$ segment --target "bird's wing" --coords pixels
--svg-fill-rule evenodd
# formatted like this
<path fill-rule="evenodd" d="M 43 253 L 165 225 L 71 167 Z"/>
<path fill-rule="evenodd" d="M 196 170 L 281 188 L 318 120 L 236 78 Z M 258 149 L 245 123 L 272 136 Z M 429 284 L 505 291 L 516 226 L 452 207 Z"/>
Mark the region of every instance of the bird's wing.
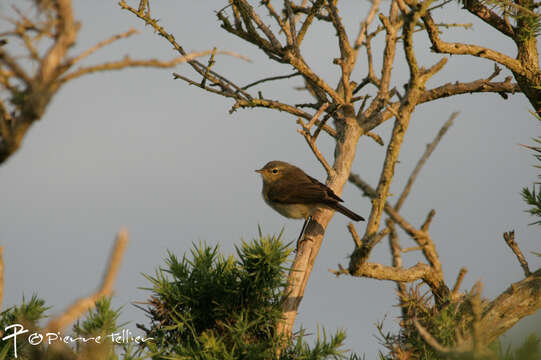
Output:
<path fill-rule="evenodd" d="M 273 186 L 271 190 L 268 193 L 268 198 L 271 201 L 287 204 L 306 203 L 304 204 L 331 203 L 341 202 L 342 200 L 329 188 L 315 179 L 308 176 L 304 181 L 299 181 L 294 184 L 289 183 L 283 186 Z"/>
<path fill-rule="evenodd" d="M 324 184 L 320 182 L 316 179 L 309 176 L 309 175 L 305 175 L 310 179 L 310 181 L 324 188 L 327 194 L 330 198 L 339 202 L 343 202 L 343 200 L 338 196 L 334 193 L 334 191 Z"/>

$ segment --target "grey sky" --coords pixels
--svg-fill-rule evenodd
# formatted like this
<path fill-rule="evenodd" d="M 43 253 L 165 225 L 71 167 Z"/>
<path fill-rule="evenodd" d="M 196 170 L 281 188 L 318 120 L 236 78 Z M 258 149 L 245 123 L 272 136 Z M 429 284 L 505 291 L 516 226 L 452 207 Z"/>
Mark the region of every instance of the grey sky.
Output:
<path fill-rule="evenodd" d="M 52 313 L 58 313 L 77 298 L 90 293 L 99 284 L 114 236 L 121 226 L 126 225 L 132 238 L 117 283 L 114 304 L 125 305 L 124 320 L 142 322 L 145 316 L 128 302 L 145 300 L 149 293 L 136 288 L 149 286 L 140 273 L 154 273 L 169 249 L 180 256 L 199 240 L 218 245 L 228 254 L 241 239 L 253 239 L 260 224 L 264 233 L 277 233 L 285 226 L 284 239 L 295 240 L 303 223 L 282 218 L 261 200 L 261 179 L 252 171 L 270 160 L 285 160 L 303 168 L 309 174 L 323 181 L 324 172 L 299 133 L 293 116 L 268 110 L 240 110 L 229 116 L 232 102 L 172 79 L 171 70 L 138 69 L 88 76 L 68 84 L 55 98 L 42 120 L 31 129 L 20 151 L 0 168 L 0 242 L 5 248 L 5 306 L 20 303 L 22 295 L 38 294 L 53 306 Z M 541 133 L 539 125 L 528 112 L 530 106 L 522 95 L 511 95 L 507 101 L 493 94 L 463 96 L 418 106 L 406 137 L 391 192 L 399 193 L 421 153 L 453 110 L 462 112 L 425 167 L 402 211 L 412 224 L 421 224 L 430 209 L 437 209 L 431 232 L 442 260 L 447 281 L 452 284 L 461 266 L 469 270 L 462 288 L 469 288 L 480 278 L 484 283 L 484 296 L 493 297 L 524 275 L 505 244 L 500 234 L 513 228 L 533 270 L 539 267 L 541 261 L 528 252 L 540 251 L 539 230 L 531 226 L 519 193 L 522 186 L 530 185 L 536 176 L 533 157 L 517 144 L 530 142 L 530 138 Z M 385 318 L 386 330 L 396 329 L 394 283 L 347 277 L 336 278 L 327 270 L 346 263 L 354 245 L 345 227 L 349 220 L 337 213 L 330 224 L 296 322 L 315 333 L 317 323 L 332 331 L 343 326 L 348 331 L 347 347 L 373 358 L 379 348 L 374 323 Z M 242 85 L 266 76 L 292 73 L 291 67 L 274 64 L 258 51 L 221 30 L 214 14 L 223 1 L 153 1 L 152 12 L 187 50 L 206 50 L 214 46 L 248 55 L 254 62 L 219 56 L 215 68 Z M 88 59 L 87 65 L 123 57 L 168 59 L 175 56 L 170 46 L 136 18 L 120 10 L 115 1 L 75 1 L 75 12 L 82 25 L 75 52 L 79 52 L 112 35 L 136 27 L 143 34 L 114 44 Z M 338 51 L 329 26 L 317 24 L 306 40 L 303 51 L 310 64 L 334 86 L 337 82 L 337 68 L 331 61 Z M 475 30 L 450 30 L 445 39 L 467 41 L 497 48 L 514 56 L 514 46 L 451 3 L 444 10 L 451 22 L 474 22 Z M 486 77 L 493 71 L 492 63 L 454 55 L 443 72 L 430 81 L 429 87 L 449 81 Z M 360 141 L 353 170 L 374 185 L 380 174 L 385 149 L 366 137 Z M 291 88 L 302 84 L 299 78 L 263 86 L 264 95 L 292 103 L 309 102 L 307 95 Z M 351 34 L 356 34 L 359 17 L 367 13 L 367 2 L 345 0 L 341 13 Z M 349 208 L 367 218 L 370 202 L 348 183 L 342 196 Z M 440 57 L 427 52 L 426 35 L 418 34 L 417 51 L 422 64 L 429 67 Z M 400 80 L 392 84 L 401 87 L 407 75 L 400 49 L 393 75 Z M 372 260 L 390 264 L 387 244 L 382 242 L 374 251 Z M 332 159 L 332 143 L 323 133 L 318 144 L 328 159 Z M 390 120 L 375 131 L 387 142 L 391 124 Z M 403 257 L 407 266 L 420 260 L 410 252 Z M 364 77 L 366 57 L 362 56 L 356 74 Z M 188 65 L 174 70 L 191 76 Z M 402 236 L 403 247 L 414 243 Z M 0 3 L 0 11 L 7 11 L 9 5 Z M 374 54 L 381 50 L 381 44 L 375 45 Z"/>

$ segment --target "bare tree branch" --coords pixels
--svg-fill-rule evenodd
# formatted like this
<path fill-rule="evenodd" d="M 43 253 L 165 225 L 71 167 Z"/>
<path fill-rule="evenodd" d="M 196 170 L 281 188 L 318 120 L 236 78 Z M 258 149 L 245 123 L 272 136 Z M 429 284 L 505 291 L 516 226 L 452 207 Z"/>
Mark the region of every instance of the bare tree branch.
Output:
<path fill-rule="evenodd" d="M 443 275 L 439 258 L 434 245 L 427 231 L 417 229 L 399 214 L 389 203 L 385 202 L 384 205 L 384 210 L 395 223 L 399 225 L 402 229 L 418 243 L 420 248 L 432 267 L 439 273 L 441 273 L 442 280 L 443 282 Z M 374 198 L 377 193 L 373 188 L 361 179 L 358 175 L 352 174 L 348 180 L 358 187 L 369 197 Z M 371 238 L 366 239 L 368 240 L 363 239 L 363 251 L 362 255 L 367 256 L 372 249 L 377 243 Z M 350 264 L 350 271 L 351 269 L 351 262 Z M 401 251 L 405 252 L 406 250 Z"/>
<path fill-rule="evenodd" d="M 21 80 L 27 85 L 31 83 L 31 81 L 32 81 L 30 77 L 18 64 L 8 53 L 1 48 L 0 49 L 0 62 L 9 68 L 13 74 Z"/>
<path fill-rule="evenodd" d="M 458 82 L 445 84 L 432 89 L 427 90 L 420 96 L 420 103 L 428 102 L 446 97 L 463 94 L 488 92 L 500 94 L 505 100 L 507 97 L 507 93 L 513 94 L 521 91 L 520 87 L 516 83 L 512 83 L 509 76 L 504 82 L 489 82 L 483 79 L 478 80 L 467 83 L 462 83 Z"/>
<path fill-rule="evenodd" d="M 314 11 L 314 13 L 313 17 L 317 18 L 319 20 L 330 22 L 331 22 L 331 20 L 330 16 L 319 11 L 320 7 L 313 8 L 315 7 L 313 6 L 309 8 L 308 8 L 304 6 L 300 6 L 293 4 L 291 5 L 292 9 L 295 14 L 299 14 L 302 13 L 306 14 L 310 16 L 311 12 Z M 320 6 L 323 5 L 323 1 L 322 1 Z M 314 5 L 318 3 L 316 2 L 315 1 Z"/>
<path fill-rule="evenodd" d="M 507 22 L 496 13 L 492 10 L 483 5 L 480 1 L 476 0 L 468 0 L 464 2 L 464 7 L 470 12 L 475 15 L 488 24 L 499 31 L 503 34 L 509 37 L 515 37 L 515 29 Z"/>
<path fill-rule="evenodd" d="M 523 318 L 536 312 L 541 308 L 541 298 L 540 294 L 541 284 L 541 268 L 524 279 L 514 283 L 495 299 L 490 302 L 483 314 L 480 325 L 483 330 L 484 342 L 488 344 L 494 341 Z"/>
<path fill-rule="evenodd" d="M 264 99 L 253 99 L 249 100 L 245 99 L 238 99 L 231 109 L 230 114 L 240 108 L 251 108 L 262 107 L 280 110 L 280 111 L 284 111 L 298 117 L 301 117 L 305 119 L 309 120 L 313 117 L 309 114 L 293 106 L 279 102 L 279 101 Z"/>
<path fill-rule="evenodd" d="M 290 46 L 292 42 L 291 37 L 291 33 L 289 29 L 274 8 L 271 3 L 270 0 L 263 0 L 262 3 L 263 4 L 267 7 L 268 11 L 271 16 L 276 22 L 280 27 L 282 32 L 286 35 L 287 41 Z"/>
<path fill-rule="evenodd" d="M 432 142 L 428 144 L 424 153 L 419 160 L 413 171 L 407 181 L 406 185 L 403 190 L 400 196 L 395 205 L 395 209 L 399 210 L 402 206 L 405 200 L 409 194 L 414 183 L 422 168 L 430 156 L 445 134 L 449 128 L 453 123 L 454 119 L 458 116 L 459 112 L 454 112 L 444 124 Z"/>
<path fill-rule="evenodd" d="M 353 224 L 353 223 L 350 222 L 347 227 L 353 239 L 355 244 L 358 248 L 362 246 L 362 242 Z"/>
<path fill-rule="evenodd" d="M 379 6 L 382 0 L 372 0 L 372 5 L 365 19 L 361 23 L 358 35 L 356 39 L 355 43 L 353 47 L 356 53 L 355 58 L 359 50 L 365 39 L 368 29 L 374 18 L 379 9 Z"/>
<path fill-rule="evenodd" d="M 390 251 L 391 251 L 392 265 L 397 268 L 402 268 L 403 264 L 401 253 L 402 251 L 400 244 L 398 235 L 395 227 L 395 223 L 391 219 L 387 219 L 386 224 L 387 225 L 386 229 L 389 229 L 389 235 L 388 235 Z M 403 299 L 405 298 L 407 291 L 405 284 L 402 282 L 396 282 L 397 289 L 399 300 L 399 304 L 401 308 L 402 315 L 405 319 L 407 316 L 407 312 L 403 305 L 404 305 Z"/>
<path fill-rule="evenodd" d="M 505 232 L 503 235 L 505 241 L 517 258 L 523 270 L 525 277 L 527 277 L 531 275 L 531 271 L 530 271 L 528 263 L 525 258 L 523 254 L 515 240 L 515 232 L 513 231 L 508 231 L 510 232 Z"/>
<path fill-rule="evenodd" d="M 275 76 L 262 79 L 253 82 L 241 88 L 244 90 L 246 90 L 249 88 L 264 82 L 272 81 L 277 80 L 286 79 L 301 75 L 299 72 L 297 72 L 287 75 Z"/>
<path fill-rule="evenodd" d="M 79 24 L 74 17 L 71 0 L 58 0 L 40 3 L 40 8 L 35 21 L 31 20 L 25 13 L 15 8 L 18 18 L 12 22 L 16 28 L 8 34 L 23 41 L 22 54 L 10 52 L 7 47 L 0 47 L 0 89 L 5 90 L 6 99 L 0 99 L 0 165 L 18 150 L 27 132 L 33 123 L 41 119 L 52 98 L 66 82 L 88 74 L 100 71 L 118 70 L 130 67 L 153 67 L 158 68 L 171 67 L 186 61 L 203 73 L 209 69 L 194 61 L 195 57 L 205 55 L 210 52 L 187 54 L 171 61 L 161 61 L 156 59 L 144 60 L 136 60 L 126 57 L 122 60 L 82 67 L 72 71 L 74 65 L 113 42 L 129 37 L 137 32 L 133 29 L 121 34 L 115 35 L 74 56 L 69 55 L 69 51 L 77 39 Z M 231 88 L 232 93 L 236 91 L 249 98 L 243 90 L 209 70 L 206 76 L 222 87 Z M 149 18 L 149 12 L 143 13 L 148 4 L 142 1 L 140 16 Z M 20 58 L 27 58 L 33 66 L 22 66 Z M 245 57 L 231 52 L 220 51 L 220 53 L 245 59 Z M 48 39 L 46 45 L 40 44 L 41 39 Z M 41 20 L 39 12 L 46 14 Z M 176 48 L 181 54 L 184 49 Z M 129 8 L 136 13 L 137 9 Z M 157 30 L 164 30 L 157 26 Z"/>
<path fill-rule="evenodd" d="M 418 263 L 417 264 L 408 268 L 385 266 L 378 263 L 365 262 L 355 271 L 354 276 L 371 278 L 381 280 L 385 280 L 399 282 L 412 282 L 428 277 L 433 270 L 428 264 Z M 340 271 L 330 271 L 337 275 L 349 271 L 345 269 Z"/>
<path fill-rule="evenodd" d="M 140 60 L 135 60 L 127 56 L 122 60 L 118 61 L 108 62 L 97 65 L 85 67 L 82 67 L 73 72 L 67 74 L 59 79 L 57 83 L 61 84 L 87 74 L 105 71 L 115 71 L 124 69 L 130 67 L 142 67 L 165 68 L 171 68 L 179 64 L 191 61 L 196 58 L 208 55 L 214 52 L 211 50 L 191 53 L 185 56 L 178 57 L 169 61 L 164 61 L 156 59 Z M 246 60 L 246 58 L 242 55 L 227 51 L 216 51 L 215 54 L 223 54 L 232 56 Z"/>
<path fill-rule="evenodd" d="M 94 53 L 100 49 L 118 40 L 129 37 L 133 35 L 138 33 L 138 31 L 132 28 L 126 32 L 119 34 L 113 36 L 108 39 L 102 41 L 90 48 L 84 51 L 77 56 L 67 60 L 66 63 L 66 68 L 75 64 Z"/>
<path fill-rule="evenodd" d="M 259 29 L 263 32 L 274 48 L 278 49 L 282 47 L 281 43 L 279 42 L 270 29 L 261 19 L 251 5 L 247 1 L 243 0 L 234 0 L 234 2 L 237 6 L 245 23 L 248 27 L 252 27 L 252 21 L 256 24 Z M 252 35 L 256 35 L 255 30 L 248 30 Z"/>
<path fill-rule="evenodd" d="M 452 298 L 456 298 L 457 297 L 459 293 L 460 287 L 464 278 L 467 273 L 467 269 L 464 267 L 463 266 L 460 270 L 458 275 L 454 286 L 451 293 Z"/>
<path fill-rule="evenodd" d="M 316 157 L 325 169 L 329 177 L 330 176 L 334 176 L 334 171 L 328 163 L 317 147 L 315 143 L 318 135 L 321 128 L 324 124 L 324 121 L 321 122 L 313 136 L 310 133 L 310 128 L 314 125 L 316 121 L 327 108 L 329 105 L 329 103 L 324 103 L 317 112 L 307 124 L 304 124 L 300 118 L 298 122 L 303 128 L 297 130 L 305 139 Z"/>
<path fill-rule="evenodd" d="M 288 0 L 284 0 L 284 6 L 285 12 L 287 16 L 289 26 L 289 30 L 288 45 L 292 47 L 295 51 L 299 52 L 298 47 L 297 39 L 296 22 L 291 6 L 291 2 Z"/>
<path fill-rule="evenodd" d="M 325 1 L 326 0 L 316 0 L 314 4 L 312 6 L 307 13 L 308 15 L 302 25 L 300 30 L 299 31 L 297 37 L 297 45 L 300 46 L 308 29 L 312 22 L 314 18 L 319 12 Z M 295 10 L 295 5 L 292 5 L 292 8 L 294 12 Z"/>
<path fill-rule="evenodd" d="M 111 254 L 109 261 L 108 269 L 103 279 L 100 289 L 90 296 L 85 298 L 80 299 L 73 304 L 62 314 L 50 320 L 46 327 L 48 332 L 52 332 L 55 333 L 64 329 L 70 324 L 83 315 L 87 311 L 95 306 L 95 302 L 102 297 L 112 295 L 114 283 L 128 242 L 128 234 L 126 229 L 122 229 L 117 236 L 115 246 Z"/>
<path fill-rule="evenodd" d="M 439 36 L 439 31 L 432 18 L 429 14 L 424 14 L 423 19 L 425 25 L 434 50 L 441 53 L 451 54 L 470 55 L 488 59 L 498 63 L 508 68 L 515 73 L 520 74 L 524 74 L 524 69 L 519 61 L 504 54 L 482 46 L 459 43 L 448 43 L 443 41 Z"/>

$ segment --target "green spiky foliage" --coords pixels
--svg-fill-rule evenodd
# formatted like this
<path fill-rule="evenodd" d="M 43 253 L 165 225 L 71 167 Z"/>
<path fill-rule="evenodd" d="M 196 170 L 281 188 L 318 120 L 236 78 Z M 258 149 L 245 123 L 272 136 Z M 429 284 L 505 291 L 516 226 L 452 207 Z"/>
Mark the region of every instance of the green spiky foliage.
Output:
<path fill-rule="evenodd" d="M 526 204 L 530 206 L 526 211 L 533 216 L 539 219 L 531 224 L 541 225 L 541 182 L 533 182 L 531 191 L 527 186 L 523 188 L 521 193 L 524 200 Z M 534 156 L 539 163 L 541 163 L 541 137 L 532 139 L 536 143 L 533 146 L 523 145 L 527 148 L 534 151 Z M 541 117 L 535 113 L 534 115 L 537 119 L 541 121 Z M 535 168 L 541 168 L 541 165 L 536 165 Z M 541 179 L 541 175 L 537 176 Z"/>
<path fill-rule="evenodd" d="M 447 355 L 439 353 L 429 346 L 418 332 L 412 319 L 416 319 L 439 343 L 447 348 L 452 349 L 457 346 L 457 335 L 464 337 L 471 333 L 473 317 L 470 299 L 475 295 L 467 292 L 460 301 L 450 302 L 439 309 L 430 302 L 426 294 L 420 294 L 420 285 L 411 288 L 408 294 L 403 300 L 405 318 L 401 319 L 401 328 L 398 334 L 384 333 L 382 323 L 378 325 L 380 337 L 380 343 L 388 350 L 386 354 L 380 353 L 379 360 L 396 360 L 400 359 L 423 360 L 441 360 L 446 359 L 469 360 L 537 360 L 541 359 L 541 339 L 534 334 L 527 337 L 520 346 L 514 349 L 510 346 L 504 347 L 499 339 L 488 346 L 488 351 L 475 357 L 472 353 L 456 354 Z M 485 302 L 481 300 L 481 307 L 487 306 Z"/>
<path fill-rule="evenodd" d="M 441 345 L 451 348 L 456 346 L 456 333 L 468 334 L 472 317 L 471 305 L 468 300 L 469 294 L 461 301 L 457 302 L 445 301 L 446 305 L 439 307 L 434 305 L 427 293 L 421 293 L 422 285 L 418 284 L 411 287 L 408 292 L 401 300 L 404 315 L 401 320 L 399 333 L 395 334 L 383 332 L 383 324 L 378 324 L 380 343 L 388 350 L 387 354 L 380 353 L 380 359 L 390 360 L 395 359 L 440 359 L 439 354 L 430 346 L 426 342 L 418 332 L 412 319 L 416 319 Z"/>
<path fill-rule="evenodd" d="M 28 301 L 23 295 L 22 304 L 18 306 L 13 306 L 3 311 L 0 315 L 0 328 L 3 332 L 7 327 L 17 324 L 21 324 L 26 329 L 30 329 L 30 333 L 22 334 L 17 337 L 17 353 L 18 359 L 26 360 L 31 358 L 35 352 L 40 350 L 29 345 L 27 340 L 29 335 L 36 327 L 36 323 L 41 319 L 47 316 L 45 314 L 49 308 L 45 306 L 45 301 L 41 299 L 36 295 L 33 295 Z M 0 339 L 0 360 L 15 358 L 14 347 L 14 342 L 11 338 L 4 341 Z M 5 332 L 2 337 L 7 336 L 13 333 L 15 329 L 10 329 Z"/>
<path fill-rule="evenodd" d="M 78 337 L 86 339 L 99 339 L 99 341 L 76 342 L 74 352 L 75 358 L 89 360 L 97 359 L 112 360 L 116 360 L 120 359 L 127 360 L 139 360 L 145 357 L 142 347 L 138 346 L 133 341 L 121 341 L 117 339 L 121 334 L 122 329 L 126 327 L 127 323 L 118 324 L 118 320 L 121 313 L 122 308 L 112 309 L 110 298 L 101 298 L 95 303 L 95 307 L 89 311 L 84 319 L 75 323 L 73 327 L 73 331 L 74 337 Z M 113 336 L 117 340 L 113 342 Z"/>
<path fill-rule="evenodd" d="M 280 240 L 281 234 L 277 236 L 262 236 L 260 231 L 259 238 L 249 242 L 243 242 L 236 250 L 237 256 L 224 257 L 217 246 L 213 247 L 204 244 L 194 245 L 189 257 L 185 255 L 180 259 L 170 252 L 166 260 L 166 266 L 158 270 L 154 276 L 146 276 L 152 284 L 152 295 L 145 310 L 151 321 L 149 328 L 139 325 L 153 341 L 146 344 L 154 359 L 274 359 L 279 351 L 281 359 L 337 359 L 347 357 L 340 349 L 346 336 L 340 331 L 330 337 L 323 332 L 312 346 L 306 344 L 303 331 L 291 343 L 276 334 L 276 326 L 281 318 L 287 274 L 286 262 L 292 250 Z"/>
<path fill-rule="evenodd" d="M 318 328 L 314 344 L 310 345 L 305 341 L 305 330 L 302 328 L 297 336 L 297 340 L 289 347 L 285 351 L 282 357 L 286 359 L 342 359 L 346 358 L 346 352 L 340 349 L 346 337 L 345 331 L 341 330 L 337 331 L 334 335 L 328 336 L 325 330 Z M 359 360 L 362 358 L 355 354 L 350 354 L 349 360 Z"/>

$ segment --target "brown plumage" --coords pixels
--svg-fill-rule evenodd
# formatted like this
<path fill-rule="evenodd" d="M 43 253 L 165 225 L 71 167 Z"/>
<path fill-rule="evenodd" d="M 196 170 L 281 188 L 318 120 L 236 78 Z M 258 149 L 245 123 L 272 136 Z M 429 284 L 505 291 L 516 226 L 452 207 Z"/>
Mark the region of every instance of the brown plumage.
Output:
<path fill-rule="evenodd" d="M 302 218 L 307 219 L 317 207 L 321 207 L 335 210 L 355 221 L 360 221 L 365 219 L 339 203 L 344 201 L 339 197 L 328 187 L 324 184 L 306 174 L 303 170 L 295 166 L 282 161 L 270 161 L 263 168 L 255 171 L 261 174 L 263 181 L 263 187 L 262 194 L 266 203 L 285 217 L 300 219 Z"/>

